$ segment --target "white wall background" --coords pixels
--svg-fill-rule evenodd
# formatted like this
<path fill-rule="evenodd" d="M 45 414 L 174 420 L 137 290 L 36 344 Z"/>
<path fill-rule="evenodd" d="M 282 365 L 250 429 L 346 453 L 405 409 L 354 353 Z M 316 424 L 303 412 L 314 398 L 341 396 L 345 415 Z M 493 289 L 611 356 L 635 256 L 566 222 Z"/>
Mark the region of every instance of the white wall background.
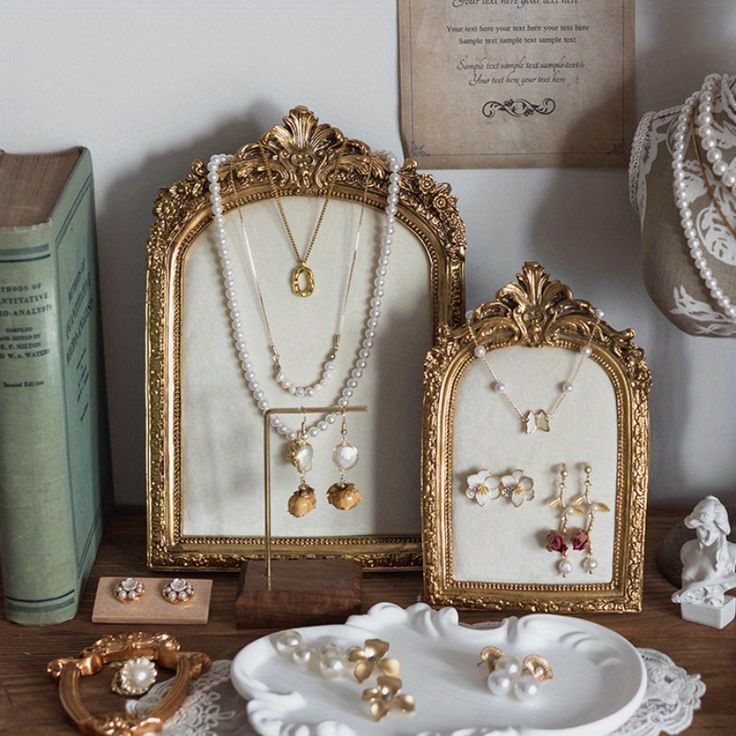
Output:
<path fill-rule="evenodd" d="M 231 152 L 277 122 L 294 104 L 307 104 L 323 119 L 378 148 L 399 150 L 397 32 L 396 0 L 208 0 L 144 1 L 0 0 L 0 148 L 13 152 L 46 151 L 83 143 L 92 150 L 96 179 L 104 321 L 117 502 L 138 504 L 144 500 L 144 304 L 145 244 L 156 190 L 184 176 L 193 158 L 206 158 L 214 151 Z M 510 280 L 525 259 L 538 259 L 583 296 L 604 307 L 614 327 L 635 327 L 654 374 L 650 498 L 655 501 L 690 501 L 710 492 L 736 503 L 736 342 L 681 335 L 648 300 L 640 274 L 637 220 L 628 203 L 626 171 L 622 170 L 535 170 L 439 171 L 436 176 L 451 182 L 468 229 L 468 302 L 473 305 L 492 296 L 499 286 Z M 639 0 L 637 11 L 637 84 L 638 114 L 680 103 L 712 71 L 735 72 L 736 4 L 733 0 Z"/>

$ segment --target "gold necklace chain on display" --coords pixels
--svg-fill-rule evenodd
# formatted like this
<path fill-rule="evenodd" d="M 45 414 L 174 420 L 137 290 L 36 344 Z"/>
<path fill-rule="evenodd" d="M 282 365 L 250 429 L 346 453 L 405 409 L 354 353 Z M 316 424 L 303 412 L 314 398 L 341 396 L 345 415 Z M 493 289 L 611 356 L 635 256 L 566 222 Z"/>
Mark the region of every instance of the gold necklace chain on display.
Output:
<path fill-rule="evenodd" d="M 332 348 L 326 359 L 327 362 L 334 362 L 339 348 L 348 304 L 351 291 L 359 247 L 370 176 L 370 161 L 367 170 L 363 190 L 360 211 L 352 254 L 349 265 L 336 331 L 334 335 Z M 245 246 L 248 264 L 256 293 L 260 312 L 269 343 L 269 348 L 272 354 L 277 376 L 282 373 L 281 357 L 276 345 L 270 321 L 267 312 L 262 289 L 243 216 L 241 206 L 236 207 Z M 229 174 L 231 187 L 233 192 L 237 192 L 233 171 L 235 167 L 231 167 Z M 338 158 L 335 163 L 337 168 Z"/>
<path fill-rule="evenodd" d="M 344 140 L 336 159 L 335 170 L 329 182 L 324 201 L 315 227 L 303 255 L 300 254 L 290 225 L 288 221 L 264 147 L 259 144 L 259 149 L 281 220 L 288 237 L 289 243 L 298 264 L 291 272 L 290 283 L 292 292 L 298 297 L 307 297 L 313 294 L 316 282 L 314 274 L 307 264 L 317 238 L 333 192 L 333 188 L 338 172 L 338 163 L 345 149 L 346 141 Z M 302 278 L 306 283 L 302 287 Z"/>

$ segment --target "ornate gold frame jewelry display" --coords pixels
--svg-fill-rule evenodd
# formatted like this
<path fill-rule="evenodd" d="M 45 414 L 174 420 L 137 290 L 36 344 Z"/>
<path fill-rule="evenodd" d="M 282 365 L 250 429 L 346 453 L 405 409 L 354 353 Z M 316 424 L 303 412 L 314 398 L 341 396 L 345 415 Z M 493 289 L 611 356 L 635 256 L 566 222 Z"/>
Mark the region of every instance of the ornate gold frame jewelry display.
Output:
<path fill-rule="evenodd" d="M 642 598 L 649 431 L 648 396 L 651 378 L 643 350 L 633 343 L 633 330 L 616 331 L 603 320 L 603 312 L 585 301 L 574 299 L 571 289 L 559 281 L 552 281 L 539 263 L 526 263 L 516 281 L 500 289 L 494 301 L 484 303 L 467 316 L 471 326 L 444 329 L 425 362 L 423 462 L 423 542 L 425 593 L 430 604 L 495 610 L 516 609 L 556 612 L 635 612 L 641 610 Z M 574 375 L 575 386 L 551 431 L 526 434 L 514 412 L 489 382 L 482 359 L 487 358 L 510 385 L 508 390 L 525 410 L 555 395 L 555 378 L 565 381 L 560 365 Z M 534 475 L 536 495 L 518 506 L 477 500 L 481 493 L 493 498 L 491 471 L 479 471 L 476 462 L 504 474 L 521 466 Z M 584 564 L 586 550 L 580 543 L 584 522 L 575 518 L 589 499 L 591 464 L 594 468 L 596 508 L 608 511 L 596 522 L 596 564 Z M 558 501 L 560 472 L 570 498 L 569 562 L 562 570 L 556 552 L 567 553 L 556 525 L 567 508 Z M 557 546 L 544 548 L 551 529 Z"/>
<path fill-rule="evenodd" d="M 185 321 L 187 308 L 185 299 L 198 290 L 186 284 L 194 243 L 212 229 L 213 212 L 210 202 L 212 182 L 216 181 L 224 214 L 242 207 L 252 242 L 273 252 L 273 259 L 289 256 L 284 234 L 274 206 L 264 212 L 262 202 L 274 202 L 272 180 L 283 203 L 290 208 L 292 201 L 318 202 L 329 193 L 331 204 L 319 237 L 324 241 L 314 253 L 319 260 L 343 242 L 346 253 L 351 246 L 347 235 L 338 240 L 329 232 L 346 205 L 364 206 L 373 219 L 365 232 L 382 223 L 389 193 L 390 164 L 361 141 L 345 137 L 340 130 L 320 122 L 306 107 L 293 108 L 282 124 L 272 128 L 255 143 L 242 146 L 232 158 L 224 156 L 214 175 L 201 160 L 194 161 L 187 177 L 158 193 L 148 245 L 147 294 L 147 443 L 148 563 L 151 568 L 238 568 L 245 560 L 263 558 L 264 538 L 256 531 L 219 530 L 191 533 L 185 525 L 187 496 L 183 489 L 183 447 L 187 441 L 182 398 L 187 365 Z M 449 186 L 416 171 L 416 163 L 409 159 L 401 167 L 396 226 L 404 240 L 394 242 L 392 264 L 398 258 L 420 258 L 427 275 L 415 270 L 413 289 L 426 291 L 419 308 L 426 304 L 427 348 L 446 325 L 460 326 L 464 309 L 464 273 L 465 229 Z M 339 518 L 339 535 L 283 533 L 288 521 L 274 527 L 273 558 L 310 557 L 344 557 L 358 560 L 369 569 L 401 569 L 421 565 L 421 530 L 416 520 L 406 534 L 387 525 L 394 510 L 388 507 L 384 515 L 376 513 L 369 517 L 370 531 L 351 532 L 357 512 Z M 243 492 L 232 490 L 223 509 L 215 480 L 210 505 L 226 520 L 231 503 L 260 521 L 262 515 L 254 508 L 262 496 L 262 461 L 242 475 L 248 478 L 247 494 L 253 494 L 253 511 Z M 330 286 L 337 289 L 345 271 L 331 279 L 323 267 L 310 261 L 319 285 L 313 297 L 283 302 L 288 309 L 310 308 Z M 381 330 L 400 346 L 399 330 L 417 330 L 405 314 L 392 324 L 391 309 L 384 308 Z M 356 403 L 368 403 L 370 421 L 381 422 L 383 395 L 379 392 L 366 397 L 356 391 Z M 403 483 L 388 491 L 409 504 L 415 494 L 418 509 L 420 488 Z M 231 361 L 239 367 L 229 337 L 212 363 Z M 228 402 L 258 416 L 249 402 L 246 386 Z M 299 240 L 313 227 L 314 220 L 294 222 L 291 209 L 287 216 Z M 388 275 L 387 294 L 403 293 L 410 284 Z M 211 297 L 214 320 L 225 314 L 221 291 Z M 271 243 L 258 235 L 261 222 L 275 223 Z M 325 316 L 322 333 L 309 343 L 325 342 L 330 318 Z M 253 224 L 251 208 L 261 207 L 262 220 Z M 417 241 L 417 253 L 407 254 L 406 240 Z M 272 291 L 265 292 L 271 308 L 279 305 Z M 260 267 L 269 267 L 262 250 L 256 253 Z M 257 319 L 247 307 L 242 321 Z M 385 427 L 387 434 L 401 432 L 401 427 Z M 245 332 L 262 329 L 247 322 Z M 232 235 L 231 251 L 241 246 Z M 370 244 L 362 257 L 373 258 Z M 293 267 L 293 258 L 285 272 L 287 278 Z M 380 436 L 377 425 L 370 436 Z M 269 158 L 267 171 L 262 152 Z"/>

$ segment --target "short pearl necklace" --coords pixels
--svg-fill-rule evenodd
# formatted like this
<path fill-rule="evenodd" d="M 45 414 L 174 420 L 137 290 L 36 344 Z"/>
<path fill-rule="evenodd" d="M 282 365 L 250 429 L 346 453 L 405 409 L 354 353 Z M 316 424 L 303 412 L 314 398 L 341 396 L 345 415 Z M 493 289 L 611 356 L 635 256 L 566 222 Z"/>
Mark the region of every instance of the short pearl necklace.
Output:
<path fill-rule="evenodd" d="M 217 237 L 217 246 L 233 340 L 243 374 L 255 404 L 264 416 L 270 405 L 258 380 L 245 341 L 244 326 L 236 297 L 232 266 L 227 242 L 218 170 L 221 165 L 233 160 L 233 155 L 213 155 L 207 166 L 210 197 Z M 382 241 L 373 283 L 373 295 L 370 301 L 370 308 L 362 335 L 362 342 L 352 369 L 345 380 L 341 395 L 336 404 L 341 408 L 347 407 L 364 373 L 376 336 L 390 255 L 399 195 L 399 162 L 393 154 L 385 153 L 390 170 L 387 203 L 385 208 L 386 220 L 382 235 Z M 303 433 L 288 425 L 276 415 L 270 418 L 271 426 L 282 436 L 292 441 Z M 304 432 L 315 438 L 338 419 L 338 413 L 330 413 L 313 424 Z"/>
<path fill-rule="evenodd" d="M 696 228 L 692 210 L 686 197 L 685 153 L 688 147 L 690 122 L 694 110 L 696 99 L 700 98 L 701 110 L 708 114 L 712 114 L 712 108 L 714 79 L 712 75 L 707 77 L 700 92 L 693 93 L 685 102 L 678 117 L 674 137 L 674 148 L 672 164 L 673 174 L 673 189 L 675 202 L 680 214 L 682 228 L 688 243 L 690 255 L 695 266 L 711 296 L 721 309 L 725 317 L 730 321 L 736 322 L 736 308 L 720 287 L 705 259 L 702 245 Z M 713 145 L 708 150 L 709 159 Z"/>

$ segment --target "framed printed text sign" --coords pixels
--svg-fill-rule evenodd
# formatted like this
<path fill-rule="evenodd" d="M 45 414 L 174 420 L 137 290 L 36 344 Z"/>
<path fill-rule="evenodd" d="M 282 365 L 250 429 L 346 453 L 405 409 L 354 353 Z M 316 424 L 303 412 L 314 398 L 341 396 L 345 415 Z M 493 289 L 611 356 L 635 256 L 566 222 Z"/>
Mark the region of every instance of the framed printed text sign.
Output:
<path fill-rule="evenodd" d="M 399 0 L 402 134 L 408 151 L 425 168 L 473 168 L 565 166 L 627 166 L 634 121 L 634 0 Z"/>

